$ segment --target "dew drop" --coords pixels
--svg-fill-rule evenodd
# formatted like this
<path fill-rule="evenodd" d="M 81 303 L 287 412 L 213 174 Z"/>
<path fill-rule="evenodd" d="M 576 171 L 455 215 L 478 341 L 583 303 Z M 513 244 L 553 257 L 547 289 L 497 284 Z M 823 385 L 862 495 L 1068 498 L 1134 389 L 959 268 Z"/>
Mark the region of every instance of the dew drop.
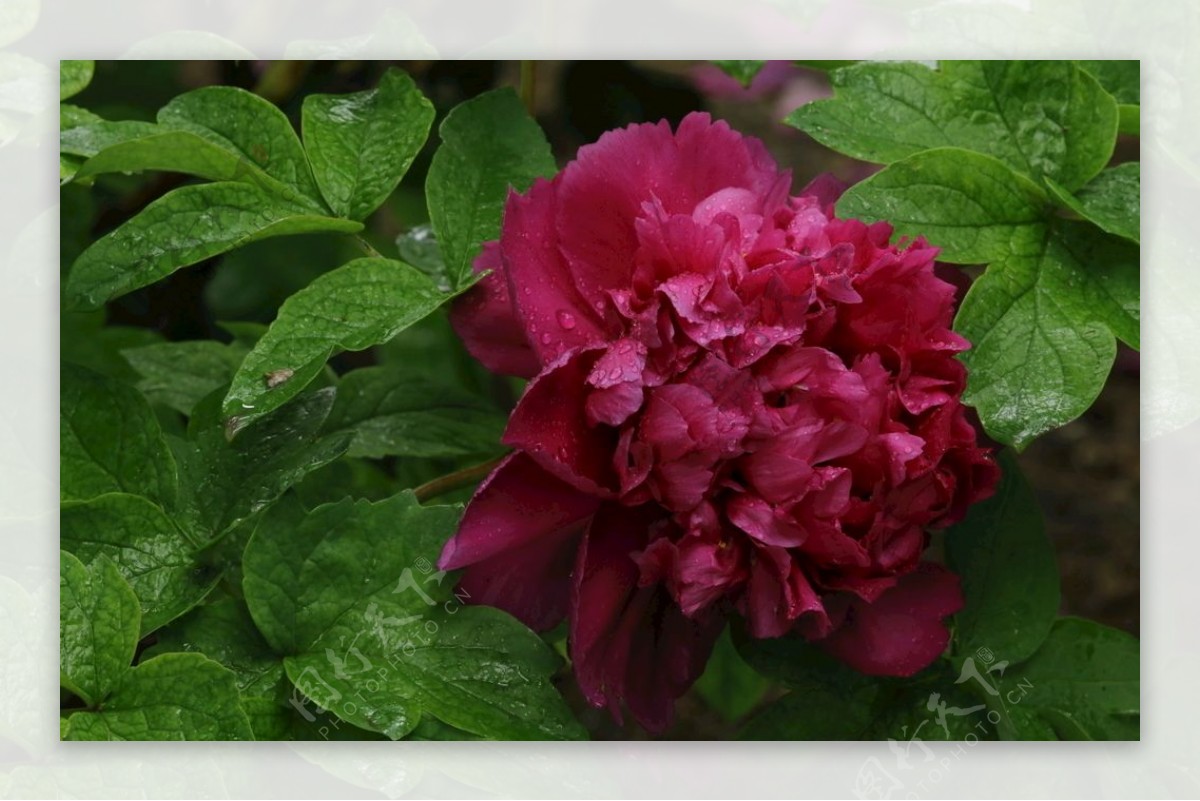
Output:
<path fill-rule="evenodd" d="M 563 329 L 570 330 L 576 326 L 576 321 L 574 315 L 567 311 L 563 310 L 559 310 L 557 313 L 557 319 L 559 324 Z"/>
<path fill-rule="evenodd" d="M 540 340 L 543 345 L 549 345 L 552 340 L 552 336 L 548 333 L 544 333 L 540 336 Z"/>

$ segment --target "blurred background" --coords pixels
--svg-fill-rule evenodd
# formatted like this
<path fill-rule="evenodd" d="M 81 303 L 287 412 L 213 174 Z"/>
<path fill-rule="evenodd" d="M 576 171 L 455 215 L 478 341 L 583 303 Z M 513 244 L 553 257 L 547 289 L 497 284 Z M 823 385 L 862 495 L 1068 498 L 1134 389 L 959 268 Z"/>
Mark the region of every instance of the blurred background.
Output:
<path fill-rule="evenodd" d="M 1063 587 L 1062 613 L 1080 615 L 1139 634 L 1139 356 L 1122 346 L 1106 387 L 1093 407 L 1075 422 L 1039 438 L 1019 459 L 1041 501 L 1049 533 L 1056 546 Z M 796 191 L 820 172 L 833 172 L 846 181 L 861 180 L 878 168 L 833 153 L 779 120 L 798 106 L 831 94 L 824 72 L 770 61 L 747 88 L 706 62 L 579 61 L 533 63 L 533 108 L 561 166 L 578 148 L 611 128 L 664 118 L 675 122 L 692 110 L 708 110 L 743 133 L 761 138 L 781 166 L 792 169 Z M 103 315 L 63 314 L 61 345 L 63 358 L 134 379 L 119 350 L 157 341 L 208 338 L 229 341 L 232 335 L 218 324 L 229 321 L 270 323 L 283 300 L 324 272 L 362 254 L 348 237 L 314 235 L 263 241 L 174 274 L 170 278 L 111 302 Z M 157 110 L 180 92 L 214 83 L 252 90 L 279 105 L 298 127 L 301 102 L 310 93 L 344 93 L 374 87 L 385 69 L 393 64 L 407 70 L 438 111 L 434 127 L 457 102 L 494 87 L 520 85 L 522 62 L 469 61 L 175 62 L 97 62 L 92 85 L 70 101 L 110 120 L 153 120 Z M 125 221 L 149 202 L 190 179 L 176 174 L 102 175 L 93 187 L 63 186 L 60 253 L 64 272 L 87 244 Z M 337 371 L 400 359 L 434 373 L 453 368 L 465 384 L 477 386 L 502 403 L 514 402 L 520 387 L 486 374 L 462 351 L 442 315 L 436 315 L 382 347 L 333 359 Z M 424 177 L 438 139 L 434 134 L 393 197 L 369 220 L 366 238 L 385 256 L 397 253 L 396 238 L 428 221 L 423 194 Z M 352 477 L 358 488 L 374 486 L 380 496 L 437 474 L 440 464 L 410 465 L 383 463 L 377 475 Z M 729 736 L 721 717 L 690 696 L 681 703 L 677 738 Z M 301 488 L 309 503 L 336 496 L 338 485 L 326 476 Z M 620 736 L 600 714 L 589 723 L 595 737 Z M 1117 161 L 1138 158 L 1137 139 L 1119 142 Z"/>

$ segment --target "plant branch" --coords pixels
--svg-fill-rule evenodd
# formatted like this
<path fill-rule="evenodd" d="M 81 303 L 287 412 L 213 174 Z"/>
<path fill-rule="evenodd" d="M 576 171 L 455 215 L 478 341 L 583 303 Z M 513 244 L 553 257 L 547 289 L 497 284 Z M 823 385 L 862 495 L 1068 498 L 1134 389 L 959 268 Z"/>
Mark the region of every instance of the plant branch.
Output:
<path fill-rule="evenodd" d="M 357 243 L 364 251 L 368 256 L 378 258 L 384 258 L 365 238 L 356 235 L 354 237 Z"/>
<path fill-rule="evenodd" d="M 477 483 L 487 476 L 506 456 L 501 456 L 486 462 L 466 468 L 432 480 L 421 485 L 413 490 L 418 502 L 422 503 L 455 490 Z"/>

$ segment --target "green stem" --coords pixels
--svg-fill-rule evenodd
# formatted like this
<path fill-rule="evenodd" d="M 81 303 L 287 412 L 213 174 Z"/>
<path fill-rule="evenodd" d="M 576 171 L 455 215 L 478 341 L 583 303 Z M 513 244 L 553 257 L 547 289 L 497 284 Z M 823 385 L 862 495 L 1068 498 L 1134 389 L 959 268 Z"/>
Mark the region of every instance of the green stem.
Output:
<path fill-rule="evenodd" d="M 531 116 L 535 116 L 536 78 L 536 61 L 524 60 L 520 64 L 520 97 L 527 111 Z"/>
<path fill-rule="evenodd" d="M 476 484 L 488 475 L 506 456 L 501 456 L 484 463 L 465 468 L 422 484 L 413 491 L 419 503 L 424 503 L 429 500 L 458 489 Z"/>
<path fill-rule="evenodd" d="M 368 256 L 378 258 L 384 258 L 365 238 L 356 235 L 354 238 L 359 246 L 364 250 Z"/>

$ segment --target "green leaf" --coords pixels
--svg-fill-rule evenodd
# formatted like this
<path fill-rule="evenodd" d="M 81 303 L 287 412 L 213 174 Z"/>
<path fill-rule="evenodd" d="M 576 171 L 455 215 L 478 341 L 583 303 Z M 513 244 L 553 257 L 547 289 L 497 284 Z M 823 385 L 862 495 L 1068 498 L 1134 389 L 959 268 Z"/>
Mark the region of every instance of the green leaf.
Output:
<path fill-rule="evenodd" d="M 1073 195 L 1052 180 L 1047 182 L 1052 194 L 1064 205 L 1107 232 L 1130 240 L 1136 243 L 1140 241 L 1140 163 L 1129 162 L 1105 170 Z"/>
<path fill-rule="evenodd" d="M 496 453 L 502 449 L 499 442 L 507 421 L 505 415 L 493 405 L 466 392 L 418 378 L 405 371 L 386 367 L 356 369 L 342 378 L 335 404 L 326 423 L 326 431 L 353 433 L 348 455 L 375 458 L 388 456 L 443 457 Z"/>
<path fill-rule="evenodd" d="M 1140 104 L 1140 60 L 1081 60 L 1075 62 L 1097 80 L 1104 89 L 1115 98 L 1118 103 L 1136 105 Z"/>
<path fill-rule="evenodd" d="M 412 732 L 426 713 L 471 734 L 502 739 L 562 739 L 583 735 L 548 678 L 558 667 L 558 657 L 535 634 L 504 613 L 489 607 L 463 607 L 443 573 L 431 572 L 442 546 L 457 525 L 460 507 L 421 507 L 408 491 L 380 503 L 347 500 L 317 508 L 299 520 L 295 507 L 277 506 L 263 518 L 245 550 L 245 596 L 256 625 L 276 651 L 285 655 L 285 669 L 298 689 L 322 707 L 353 724 L 397 739 Z"/>
<path fill-rule="evenodd" d="M 873 682 L 870 678 L 854 671 L 843 663 L 830 656 L 799 636 L 788 636 L 766 639 L 751 638 L 743 629 L 736 627 L 731 632 L 733 644 L 746 663 L 759 674 L 793 687 L 805 687 L 817 685 L 832 685 L 852 692 Z"/>
<path fill-rule="evenodd" d="M 1051 726 L 1060 740 L 1138 740 L 1140 724 L 1140 651 L 1137 639 L 1123 632 L 1078 618 L 1064 618 L 1057 621 L 1041 649 L 1010 676 L 1005 676 L 1005 697 L 1011 707 L 1016 702 L 1022 710 L 1035 709 L 1044 724 L 1018 719 L 1014 720 L 1019 737 L 1032 739 L 1045 738 L 1044 723 Z"/>
<path fill-rule="evenodd" d="M 111 559 L 134 590 L 141 605 L 141 633 L 145 635 L 188 611 L 204 598 L 220 578 L 220 571 L 199 564 L 195 557 L 195 548 L 187 537 L 158 506 L 139 496 L 113 493 L 85 502 L 68 502 L 63 504 L 60 515 L 61 545 L 83 562 L 89 563 L 101 556 Z"/>
<path fill-rule="evenodd" d="M 306 394 L 290 404 L 249 424 L 230 441 L 226 435 L 230 428 L 219 420 L 219 404 L 223 393 L 219 390 L 198 404 L 189 423 L 190 440 L 169 440 L 179 462 L 186 494 L 182 499 L 188 525 L 205 538 L 216 536 L 270 505 L 284 492 L 309 473 L 341 456 L 349 445 L 349 435 L 320 436 L 319 432 L 333 404 L 335 391 L 331 388 Z"/>
<path fill-rule="evenodd" d="M 248 350 L 235 344 L 223 344 L 214 340 L 195 340 L 180 342 L 167 342 L 123 350 L 122 355 L 142 378 L 136 386 L 152 402 L 161 403 L 186 415 L 190 414 L 194 407 L 204 396 L 229 383 Z"/>
<path fill-rule="evenodd" d="M 320 188 L 331 209 L 339 216 L 362 220 L 380 206 L 395 189 L 427 139 L 434 116 L 434 106 L 424 97 L 408 75 L 396 69 L 388 69 L 376 89 L 344 95 L 310 95 L 304 99 L 302 124 L 304 143 Z"/>
<path fill-rule="evenodd" d="M 739 739 L 838 740 L 858 738 L 872 720 L 874 704 L 883 685 L 879 680 L 857 673 L 799 637 L 791 636 L 774 639 L 753 639 L 737 628 L 734 632 L 733 642 L 748 665 L 762 675 L 781 681 L 791 689 L 791 693 L 763 710 L 751 720 L 739 735 Z M 793 715 L 802 706 L 810 710 L 801 715 Z"/>
<path fill-rule="evenodd" d="M 863 160 L 890 163 L 930 148 L 954 146 L 996 157 L 1009 166 L 1033 178 L 1050 177 L 1070 189 L 1083 185 L 1106 165 L 1114 147 L 1118 117 L 1116 103 L 1091 76 L 1067 61 L 946 61 L 935 70 L 912 62 L 868 62 L 832 72 L 836 97 L 803 105 L 785 120 L 831 148 Z"/>
<path fill-rule="evenodd" d="M 361 229 L 361 223 L 319 216 L 302 207 L 274 197 L 260 189 L 244 184 L 227 182 L 181 187 L 159 198 L 127 222 L 91 245 L 73 264 L 65 290 L 70 307 L 90 310 L 116 297 L 155 282 L 181 268 L 266 237 L 322 231 L 352 233 Z"/>
<path fill-rule="evenodd" d="M 322 233 L 295 237 L 276 237 L 252 243 L 222 256 L 219 269 L 215 271 L 204 287 L 204 302 L 216 319 L 262 322 L 263 331 L 289 297 L 307 286 L 318 277 L 361 255 L 362 251 L 352 237 L 331 233 Z"/>
<path fill-rule="evenodd" d="M 1049 632 L 1060 604 L 1059 577 L 1053 548 L 1046 535 L 1039 506 L 1012 453 L 1004 449 L 998 456 L 1003 480 L 992 497 L 971 507 L 966 518 L 946 532 L 945 542 L 948 564 L 960 577 L 966 606 L 955 617 L 955 652 L 968 655 L 984 648 L 1012 663 L 1032 656 Z"/>
<path fill-rule="evenodd" d="M 860 63 L 858 60 L 794 60 L 793 63 L 799 66 L 815 70 L 826 72 Z"/>
<path fill-rule="evenodd" d="M 64 60 L 60 62 L 60 101 L 65 100 L 79 93 L 89 85 L 92 79 L 94 71 L 94 61 Z"/>
<path fill-rule="evenodd" d="M 66 738 L 72 740 L 252 740 L 253 736 L 248 719 L 240 704 L 234 674 L 200 654 L 166 654 L 147 661 L 125 673 L 120 685 L 105 702 L 102 711 L 78 712 L 70 715 Z"/>
<path fill-rule="evenodd" d="M 177 469 L 153 411 L 143 396 L 131 387 L 80 367 L 64 363 L 61 368 L 60 403 L 60 495 L 63 500 L 84 500 L 114 492 L 126 492 L 145 496 L 167 506 L 173 505 L 177 492 Z"/>
<path fill-rule="evenodd" d="M 1049 227 L 1020 246 L 1024 250 L 992 265 L 965 296 L 954 325 L 973 345 L 962 357 L 970 372 L 964 400 L 977 408 L 989 435 L 1023 449 L 1035 436 L 1071 421 L 1088 409 L 1103 387 L 1116 353 L 1114 334 L 1136 348 L 1139 335 L 1139 276 L 1137 247 L 1101 233 L 1085 224 L 1064 222 Z"/>
<path fill-rule="evenodd" d="M 71 312 L 63 310 L 60 315 L 60 361 L 85 367 L 101 374 L 132 385 L 139 377 L 120 353 L 124 350 L 161 342 L 163 338 L 157 333 L 145 328 L 126 326 L 105 325 L 105 311 L 81 312 Z"/>
<path fill-rule="evenodd" d="M 110 694 L 132 662 L 139 637 L 140 611 L 137 597 L 112 562 L 102 556 L 86 566 L 69 552 L 60 553 L 60 622 L 61 684 L 91 706 L 95 706 Z"/>
<path fill-rule="evenodd" d="M 759 702 L 770 687 L 770 681 L 753 670 L 739 655 L 726 629 L 718 640 L 703 673 L 696 683 L 695 688 L 704 701 L 727 721 L 737 720 L 752 710 Z"/>
<path fill-rule="evenodd" d="M 899 688 L 879 699 L 870 725 L 860 733 L 859 738 L 871 740 L 894 740 L 902 746 L 914 740 L 963 742 L 971 734 L 981 740 L 1000 740 L 1001 725 L 989 718 L 988 705 L 954 682 L 956 677 L 940 667 L 936 667 L 925 680 Z M 912 752 L 914 757 L 921 752 L 919 747 L 913 747 Z"/>
<path fill-rule="evenodd" d="M 391 475 L 380 465 L 365 459 L 351 458 L 341 458 L 310 474 L 294 488 L 296 496 L 306 507 L 311 508 L 326 503 L 336 502 L 346 497 L 383 500 L 406 486 Z M 446 474 L 443 469 L 439 474 Z"/>
<path fill-rule="evenodd" d="M 959 264 L 987 262 L 1010 256 L 1016 243 L 1023 245 L 1042 231 L 1047 197 L 1035 184 L 993 158 L 958 148 L 930 149 L 896 163 L 850 188 L 837 202 L 837 216 L 868 221 L 885 220 L 894 226 L 898 235 L 922 236 L 941 249 L 940 259 Z"/>
<path fill-rule="evenodd" d="M 232 150 L 282 184 L 294 190 L 293 200 L 308 205 L 313 211 L 322 212 L 326 209 L 313 177 L 310 165 L 294 129 L 282 111 L 268 101 L 248 91 L 228 86 L 208 86 L 178 96 L 160 110 L 157 116 L 158 124 L 166 128 L 191 132 L 223 148 Z"/>
<path fill-rule="evenodd" d="M 223 404 L 225 416 L 260 415 L 277 408 L 300 392 L 321 370 L 335 348 L 357 351 L 388 340 L 435 309 L 449 296 L 438 291 L 427 277 L 404 263 L 380 258 L 361 258 L 320 277 L 285 302 L 268 331 L 252 349 L 237 372 Z"/>
<path fill-rule="evenodd" d="M 154 136 L 160 131 L 155 124 L 142 121 L 107 121 L 83 109 L 68 105 L 60 107 L 60 153 L 89 159 L 104 151 L 141 138 Z"/>
<path fill-rule="evenodd" d="M 158 634 L 156 644 L 146 652 L 147 657 L 172 652 L 198 652 L 216 661 L 232 672 L 241 700 L 257 739 L 285 739 L 281 734 L 290 724 L 289 708 L 280 699 L 286 684 L 282 662 L 258 632 L 243 602 L 233 598 L 224 598 L 219 601 L 201 606 Z"/>
<path fill-rule="evenodd" d="M 846 699 L 820 689 L 791 692 L 771 703 L 749 720 L 736 736 L 738 740 L 770 741 L 859 740 L 872 719 L 869 699 Z"/>
<path fill-rule="evenodd" d="M 734 78 L 744 87 L 748 87 L 766 63 L 765 61 L 738 61 L 718 60 L 713 62 L 717 66 L 728 75 Z"/>
<path fill-rule="evenodd" d="M 113 172 L 130 173 L 152 170 L 184 173 L 214 181 L 243 182 L 304 208 L 308 213 L 320 213 L 311 200 L 304 198 L 294 189 L 272 177 L 232 146 L 225 146 L 190 131 L 176 130 L 147 123 L 100 122 L 89 126 L 73 128 L 60 134 L 60 148 L 65 152 L 78 152 L 89 157 L 79 169 L 76 178 L 83 178 Z"/>
<path fill-rule="evenodd" d="M 900 236 L 923 236 L 942 250 L 941 259 L 954 263 L 992 262 L 986 273 L 973 285 L 960 307 L 955 326 L 973 345 L 962 357 L 970 370 L 966 401 L 976 406 L 990 436 L 1022 448 L 1037 435 L 1072 420 L 1088 408 L 1101 389 L 1115 354 L 1114 335 L 1136 347 L 1139 333 L 1139 281 L 1137 248 L 1078 223 L 1044 217 L 1045 196 L 1030 182 L 989 157 L 954 148 L 941 148 L 922 152 L 894 164 L 849 190 L 838 203 L 838 215 L 891 222 Z"/>
<path fill-rule="evenodd" d="M 462 103 L 449 113 L 438 129 L 442 143 L 434 155 L 426 181 L 426 197 L 431 220 L 452 285 L 461 289 L 470 282 L 472 264 L 484 243 L 499 236 L 503 209 L 509 189 L 522 193 L 539 177 L 552 175 L 557 168 L 542 130 L 525 110 L 517 96 L 511 89 L 500 89 L 485 93 Z"/>

